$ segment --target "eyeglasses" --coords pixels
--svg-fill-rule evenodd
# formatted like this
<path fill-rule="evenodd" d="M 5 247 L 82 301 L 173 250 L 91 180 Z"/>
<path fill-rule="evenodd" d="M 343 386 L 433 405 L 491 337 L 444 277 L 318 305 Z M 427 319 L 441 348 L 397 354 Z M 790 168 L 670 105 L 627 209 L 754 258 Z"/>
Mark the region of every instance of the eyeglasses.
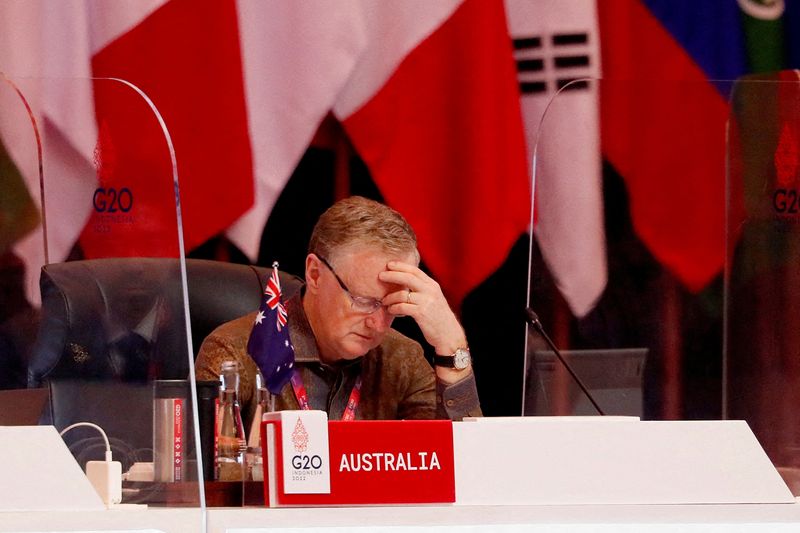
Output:
<path fill-rule="evenodd" d="M 351 302 L 351 308 L 358 313 L 371 314 L 373 313 L 383 306 L 382 301 L 378 299 L 370 297 L 360 296 L 353 295 L 342 280 L 335 271 L 328 261 L 324 257 L 317 255 L 320 260 L 332 273 L 340 286 L 350 298 Z"/>

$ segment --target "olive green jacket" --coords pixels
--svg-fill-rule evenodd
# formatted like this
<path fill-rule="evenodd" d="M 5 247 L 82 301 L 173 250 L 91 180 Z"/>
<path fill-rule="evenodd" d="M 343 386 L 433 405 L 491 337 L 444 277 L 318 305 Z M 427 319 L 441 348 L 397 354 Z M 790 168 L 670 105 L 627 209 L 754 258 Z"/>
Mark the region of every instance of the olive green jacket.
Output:
<path fill-rule="evenodd" d="M 421 345 L 392 329 L 388 332 L 381 344 L 360 358 L 337 365 L 326 365 L 321 362 L 313 333 L 304 312 L 301 298 L 299 294 L 286 302 L 290 338 L 295 350 L 296 366 L 300 371 L 312 408 L 327 410 L 330 419 L 337 420 L 341 418 L 358 374 L 363 375 L 360 401 L 356 413 L 356 419 L 378 420 L 407 419 L 460 419 L 466 416 L 481 416 L 475 380 L 472 372 L 457 383 L 448 385 L 437 381 L 434 370 L 425 358 Z M 239 396 L 245 427 L 249 428 L 256 405 L 254 389 L 257 366 L 247 352 L 247 342 L 256 316 L 255 312 L 219 326 L 203 342 L 195 364 L 197 380 L 217 380 L 222 361 L 233 360 L 239 362 L 240 376 Z M 275 399 L 275 410 L 295 410 L 300 408 L 291 385 L 287 384 Z"/>

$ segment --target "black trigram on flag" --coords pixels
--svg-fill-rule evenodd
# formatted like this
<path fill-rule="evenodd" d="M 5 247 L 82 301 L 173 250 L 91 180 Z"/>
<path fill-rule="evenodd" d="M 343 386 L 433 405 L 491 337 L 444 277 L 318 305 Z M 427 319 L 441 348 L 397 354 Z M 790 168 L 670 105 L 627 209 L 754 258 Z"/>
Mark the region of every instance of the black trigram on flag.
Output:
<path fill-rule="evenodd" d="M 589 84 L 585 81 L 574 82 L 594 75 L 590 47 L 589 31 L 570 33 L 558 33 L 515 37 L 512 39 L 520 88 L 523 96 L 528 95 L 550 94 L 563 88 L 570 90 L 586 89 Z"/>

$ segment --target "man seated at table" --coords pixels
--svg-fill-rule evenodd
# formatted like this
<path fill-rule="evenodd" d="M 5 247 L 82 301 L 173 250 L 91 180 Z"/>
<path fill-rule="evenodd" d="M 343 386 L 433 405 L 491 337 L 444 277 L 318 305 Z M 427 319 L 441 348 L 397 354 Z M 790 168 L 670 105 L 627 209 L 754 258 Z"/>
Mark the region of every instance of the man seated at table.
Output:
<path fill-rule="evenodd" d="M 436 282 L 418 268 L 419 256 L 414 230 L 398 212 L 380 203 L 360 197 L 352 197 L 336 203 L 321 216 L 312 233 L 305 265 L 305 286 L 285 303 L 290 336 L 295 352 L 295 378 L 282 389 L 275 402 L 275 410 L 300 409 L 299 395 L 313 409 L 325 410 L 333 421 L 353 415 L 358 419 L 405 419 L 460 418 L 481 415 L 465 333 Z M 258 367 L 247 352 L 248 339 L 257 314 L 253 313 L 220 326 L 205 339 L 196 360 L 197 380 L 217 379 L 222 361 L 237 360 L 241 374 L 239 393 L 247 428 L 254 409 L 254 385 Z M 434 370 L 425 358 L 421 345 L 391 328 L 392 320 L 399 315 L 411 316 L 436 354 Z"/>

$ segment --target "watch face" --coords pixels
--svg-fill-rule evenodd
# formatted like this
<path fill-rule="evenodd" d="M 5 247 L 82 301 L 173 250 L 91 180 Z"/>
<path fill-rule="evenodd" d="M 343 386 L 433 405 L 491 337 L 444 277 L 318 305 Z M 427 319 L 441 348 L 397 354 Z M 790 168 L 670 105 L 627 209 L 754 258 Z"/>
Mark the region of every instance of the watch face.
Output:
<path fill-rule="evenodd" d="M 466 368 L 470 363 L 471 359 L 469 351 L 465 349 L 459 349 L 455 352 L 454 356 L 453 367 L 460 370 Z"/>

